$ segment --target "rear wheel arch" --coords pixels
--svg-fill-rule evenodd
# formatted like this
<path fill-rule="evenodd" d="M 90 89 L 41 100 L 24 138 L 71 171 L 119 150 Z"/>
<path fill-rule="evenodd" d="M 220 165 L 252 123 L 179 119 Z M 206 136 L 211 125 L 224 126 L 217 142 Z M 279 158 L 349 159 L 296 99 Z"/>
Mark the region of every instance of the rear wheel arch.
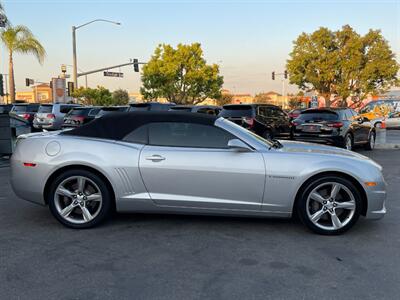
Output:
<path fill-rule="evenodd" d="M 48 195 L 52 182 L 61 174 L 67 171 L 72 170 L 85 170 L 90 172 L 100 177 L 104 182 L 107 186 L 112 196 L 112 199 L 111 199 L 115 209 L 116 204 L 115 201 L 116 198 L 114 189 L 111 183 L 107 177 L 101 172 L 95 168 L 84 165 L 74 164 L 76 165 L 71 165 L 62 167 L 53 172 L 49 177 L 46 182 L 45 187 L 43 193 L 44 200 L 46 205 L 48 205 Z"/>
<path fill-rule="evenodd" d="M 360 194 L 362 200 L 361 215 L 365 216 L 367 212 L 368 206 L 366 191 L 365 190 L 357 179 L 350 175 L 346 173 L 337 171 L 327 171 L 329 172 L 324 172 L 316 174 L 304 181 L 298 190 L 296 194 L 294 203 L 292 209 L 292 213 L 295 214 L 297 213 L 296 207 L 299 200 L 302 194 L 309 184 L 315 180 L 323 177 L 332 176 L 336 176 L 341 177 L 350 181 L 356 187 Z"/>

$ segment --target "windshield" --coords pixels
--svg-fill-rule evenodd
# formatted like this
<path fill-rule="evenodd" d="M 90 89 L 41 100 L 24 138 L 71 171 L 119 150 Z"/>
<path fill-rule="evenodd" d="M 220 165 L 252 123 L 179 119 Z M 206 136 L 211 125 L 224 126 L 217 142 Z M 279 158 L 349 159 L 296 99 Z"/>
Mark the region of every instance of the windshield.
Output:
<path fill-rule="evenodd" d="M 219 115 L 219 116 L 224 117 L 253 117 L 253 111 L 252 106 L 248 105 L 227 105 L 229 106 L 224 106 L 222 110 Z"/>
<path fill-rule="evenodd" d="M 233 127 L 242 133 L 246 135 L 249 135 L 254 138 L 260 142 L 261 142 L 267 146 L 269 148 L 273 146 L 273 142 L 269 140 L 265 139 L 249 130 L 248 130 L 241 126 L 233 122 L 228 119 L 224 119 L 227 121 L 225 122 L 229 122 L 229 125 Z"/>
<path fill-rule="evenodd" d="M 51 113 L 52 111 L 53 106 L 51 105 L 41 105 L 39 108 L 38 112 L 41 113 Z"/>
<path fill-rule="evenodd" d="M 178 107 L 174 106 L 176 107 L 171 107 L 170 110 L 179 111 L 185 111 L 189 112 L 193 110 L 192 109 L 191 107 Z"/>
<path fill-rule="evenodd" d="M 67 112 L 67 116 L 82 116 L 86 115 L 86 114 L 88 110 L 87 108 L 76 108 L 72 109 L 68 114 Z"/>
<path fill-rule="evenodd" d="M 333 112 L 322 111 L 320 112 L 304 112 L 299 115 L 298 118 L 299 119 L 303 121 L 333 121 L 338 120 L 339 117 L 337 113 Z"/>
<path fill-rule="evenodd" d="M 130 105 L 129 111 L 146 111 L 150 110 L 150 104 L 134 104 Z"/>

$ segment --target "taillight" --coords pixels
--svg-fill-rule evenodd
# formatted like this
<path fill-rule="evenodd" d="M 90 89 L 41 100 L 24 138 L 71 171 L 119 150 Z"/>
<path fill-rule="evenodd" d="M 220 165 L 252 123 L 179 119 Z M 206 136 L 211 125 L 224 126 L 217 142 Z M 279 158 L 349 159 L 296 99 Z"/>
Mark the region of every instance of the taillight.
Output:
<path fill-rule="evenodd" d="M 328 127 L 339 128 L 343 127 L 344 124 L 341 122 L 336 122 L 332 123 L 328 123 L 327 125 Z"/>
<path fill-rule="evenodd" d="M 55 115 L 53 114 L 47 114 L 46 118 L 53 119 L 55 119 Z"/>
<path fill-rule="evenodd" d="M 244 123 L 248 125 L 250 128 L 254 126 L 254 118 L 244 117 L 246 118 L 243 118 Z"/>
<path fill-rule="evenodd" d="M 25 114 L 18 115 L 25 119 L 28 120 L 30 116 L 30 115 L 25 113 Z"/>

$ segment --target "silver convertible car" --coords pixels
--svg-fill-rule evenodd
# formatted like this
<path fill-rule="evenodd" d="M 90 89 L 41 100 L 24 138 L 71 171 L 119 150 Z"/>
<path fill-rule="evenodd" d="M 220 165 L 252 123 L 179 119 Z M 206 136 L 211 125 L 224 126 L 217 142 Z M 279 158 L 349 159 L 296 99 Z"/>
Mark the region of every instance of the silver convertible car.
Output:
<path fill-rule="evenodd" d="M 272 141 L 266 140 L 223 118 L 200 114 L 176 112 L 129 112 L 115 115 L 106 115 L 84 126 L 69 131 L 31 134 L 20 137 L 11 160 L 11 180 L 14 191 L 21 198 L 43 205 L 48 205 L 55 218 L 64 225 L 74 228 L 90 228 L 103 221 L 115 210 L 119 212 L 228 215 L 267 217 L 290 217 L 296 214 L 308 228 L 317 233 L 330 235 L 342 233 L 352 227 L 361 215 L 371 219 L 381 219 L 385 213 L 385 185 L 380 166 L 368 158 L 350 151 L 328 146 L 289 141 Z"/>

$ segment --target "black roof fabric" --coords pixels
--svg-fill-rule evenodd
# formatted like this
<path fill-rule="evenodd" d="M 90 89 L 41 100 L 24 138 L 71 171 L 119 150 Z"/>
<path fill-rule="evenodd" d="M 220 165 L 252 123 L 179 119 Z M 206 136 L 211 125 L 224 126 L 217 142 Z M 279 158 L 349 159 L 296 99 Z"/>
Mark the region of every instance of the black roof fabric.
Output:
<path fill-rule="evenodd" d="M 124 112 L 116 114 L 111 114 L 105 115 L 83 126 L 68 131 L 64 131 L 59 134 L 63 135 L 76 136 L 121 140 L 129 133 L 141 126 L 149 123 L 160 122 L 177 122 L 194 123 L 208 125 L 213 125 L 217 117 L 212 115 L 184 112 L 173 112 L 169 111 L 161 112 L 143 111 L 139 112 Z"/>

